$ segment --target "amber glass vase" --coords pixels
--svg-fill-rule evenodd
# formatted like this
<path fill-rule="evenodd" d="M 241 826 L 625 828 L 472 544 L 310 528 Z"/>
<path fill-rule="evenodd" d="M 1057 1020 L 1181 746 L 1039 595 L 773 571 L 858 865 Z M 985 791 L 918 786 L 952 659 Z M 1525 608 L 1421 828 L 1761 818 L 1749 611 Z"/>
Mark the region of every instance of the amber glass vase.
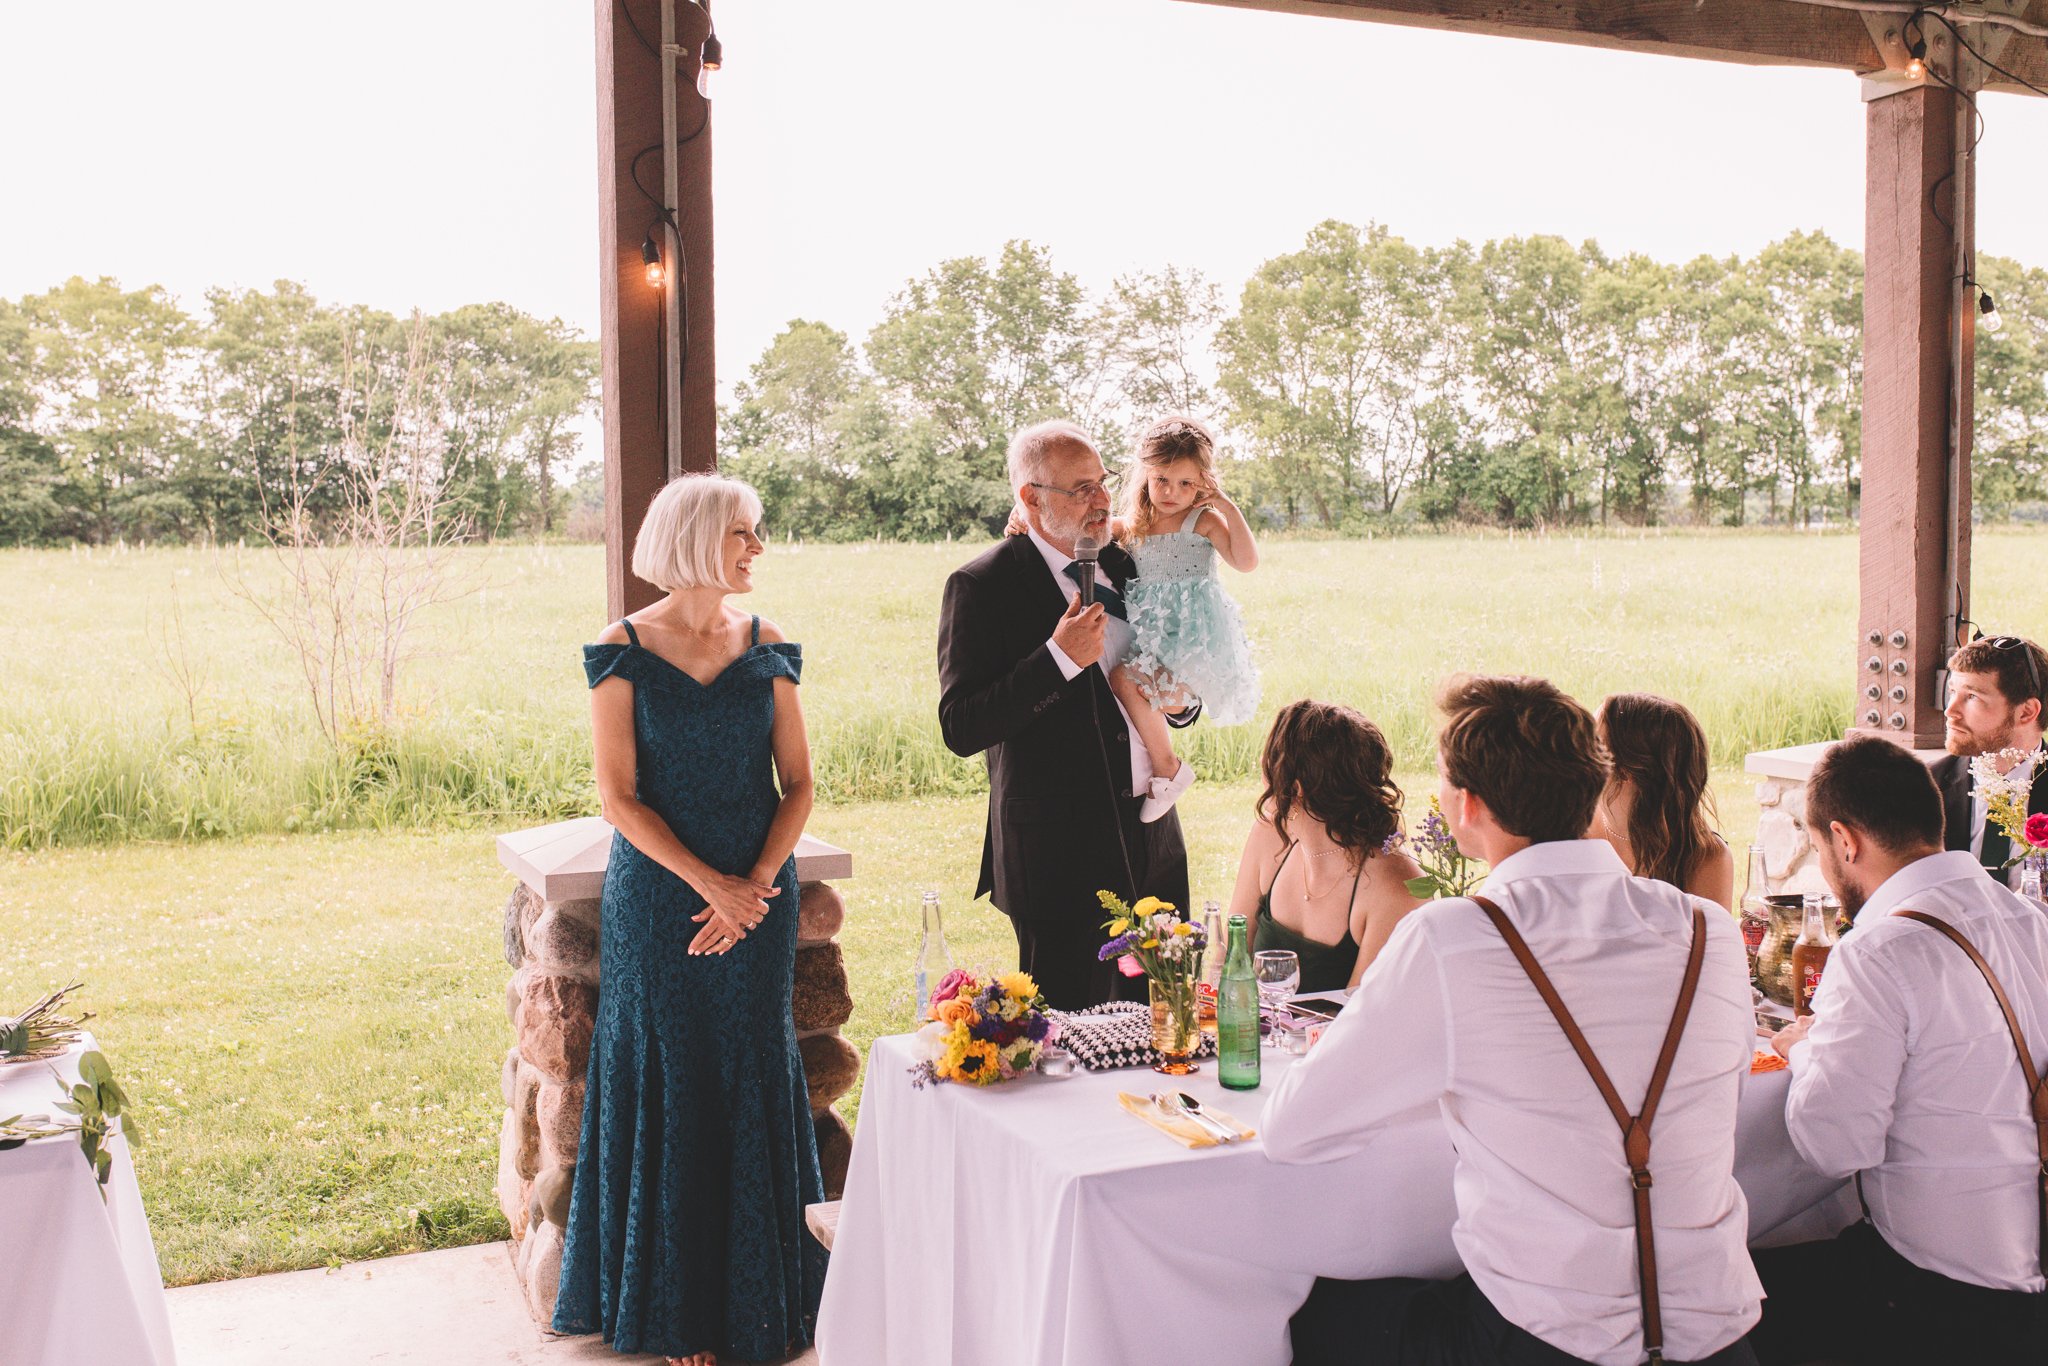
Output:
<path fill-rule="evenodd" d="M 1153 1048 L 1162 1056 L 1154 1070 L 1170 1075 L 1187 1075 L 1200 1070 L 1194 1059 L 1202 1038 L 1200 1023 L 1197 978 L 1192 974 L 1148 979 Z"/>

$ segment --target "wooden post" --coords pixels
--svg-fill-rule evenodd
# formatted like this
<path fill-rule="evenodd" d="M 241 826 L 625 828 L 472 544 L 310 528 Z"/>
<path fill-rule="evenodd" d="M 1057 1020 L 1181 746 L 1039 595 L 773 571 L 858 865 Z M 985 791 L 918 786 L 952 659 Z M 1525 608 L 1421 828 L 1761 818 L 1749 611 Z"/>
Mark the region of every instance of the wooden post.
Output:
<path fill-rule="evenodd" d="M 649 501 L 674 472 L 711 470 L 716 464 L 716 405 L 712 289 L 711 109 L 696 92 L 697 58 L 710 19 L 693 0 L 673 0 L 678 48 L 673 125 L 678 131 L 676 218 L 682 241 L 665 226 L 658 198 L 664 192 L 661 0 L 596 0 L 599 169 L 600 305 L 604 446 L 607 614 L 613 620 L 654 600 L 660 592 L 629 572 L 634 539 Z M 669 370 L 681 366 L 679 439 L 673 463 L 668 448 Z M 647 282 L 641 246 L 651 232 L 660 248 L 669 283 L 659 289 Z M 671 290 L 682 319 L 681 346 L 671 346 L 665 312 Z"/>
<path fill-rule="evenodd" d="M 1968 246 L 1974 190 L 1971 168 L 1958 158 L 1959 100 L 1954 93 L 1931 82 L 1871 100 L 1868 106 L 1859 636 L 1855 728 L 1876 731 L 1921 749 L 1943 745 L 1941 680 L 1950 646 L 1951 614 L 1968 611 L 1970 537 L 1969 433 L 1974 315 L 1956 306 L 1959 251 Z"/>

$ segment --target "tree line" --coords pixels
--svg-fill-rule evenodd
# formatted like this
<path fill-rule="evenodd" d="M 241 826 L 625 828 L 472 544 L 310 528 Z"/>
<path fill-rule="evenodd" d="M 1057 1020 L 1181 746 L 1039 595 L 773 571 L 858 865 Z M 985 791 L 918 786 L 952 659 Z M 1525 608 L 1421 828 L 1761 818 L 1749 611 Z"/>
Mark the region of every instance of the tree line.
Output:
<path fill-rule="evenodd" d="M 1253 273 L 1232 304 L 1201 271 L 1171 266 L 1125 276 L 1091 293 L 1043 247 L 1018 240 L 992 258 L 952 258 L 905 284 L 861 344 L 821 321 L 793 320 L 752 365 L 721 413 L 719 463 L 761 489 L 772 532 L 821 539 L 931 539 L 999 530 L 1010 504 L 1002 454 L 1011 432 L 1044 416 L 1071 416 L 1095 432 L 1114 463 L 1142 423 L 1167 410 L 1204 416 L 1222 433 L 1228 486 L 1263 525 L 1343 532 L 1407 524 L 1804 524 L 1855 515 L 1860 470 L 1861 254 L 1818 233 L 1794 233 L 1747 257 L 1704 257 L 1676 265 L 1543 235 L 1421 248 L 1380 226 L 1326 221 Z M 596 402 L 597 347 L 568 325 L 490 302 L 424 318 L 318 301 L 300 284 L 208 292 L 196 317 L 164 291 L 77 279 L 0 306 L 0 544 L 274 537 L 280 514 L 338 524 L 361 493 L 362 453 L 401 446 L 431 466 L 435 511 L 480 536 L 590 530 L 594 474 L 577 432 Z M 1977 335 L 1975 503 L 1991 517 L 2048 499 L 2048 271 L 1985 255 L 1976 271 L 2006 325 Z"/>
<path fill-rule="evenodd" d="M 1380 227 L 1328 221 L 1258 269 L 1229 308 L 1218 284 L 1186 268 L 1132 274 L 1093 297 L 1041 247 L 1013 241 L 994 259 L 950 259 L 904 287 L 861 347 L 823 322 L 793 320 L 753 365 L 721 422 L 721 465 L 757 484 L 776 530 L 815 538 L 924 538 L 1000 528 L 1010 504 L 1002 456 L 1010 432 L 1044 416 L 1071 416 L 1098 434 L 1113 464 L 1139 424 L 1167 410 L 1207 417 L 1223 435 L 1228 483 L 1252 517 L 1273 526 L 1343 531 L 1414 522 L 1506 525 L 1805 523 L 1855 514 L 1859 491 L 1862 291 L 1861 254 L 1816 233 L 1794 233 L 1748 257 L 1702 257 L 1678 266 L 1545 235 L 1421 248 Z M 1995 516 L 2048 494 L 2048 272 L 1987 255 L 1977 274 L 1997 300 L 2004 328 L 1977 336 L 1976 505 Z"/>
<path fill-rule="evenodd" d="M 475 534 L 552 530 L 561 516 L 565 481 L 578 462 L 576 422 L 594 406 L 598 348 L 561 320 L 535 318 L 503 303 L 472 305 L 430 317 L 323 303 L 299 284 L 280 280 L 270 291 L 215 289 L 196 318 L 159 286 L 126 291 L 114 280 L 74 278 L 44 293 L 0 303 L 0 544 L 266 538 L 285 515 L 329 523 L 346 518 L 367 454 L 399 446 L 417 454 L 437 488 L 437 510 Z"/>

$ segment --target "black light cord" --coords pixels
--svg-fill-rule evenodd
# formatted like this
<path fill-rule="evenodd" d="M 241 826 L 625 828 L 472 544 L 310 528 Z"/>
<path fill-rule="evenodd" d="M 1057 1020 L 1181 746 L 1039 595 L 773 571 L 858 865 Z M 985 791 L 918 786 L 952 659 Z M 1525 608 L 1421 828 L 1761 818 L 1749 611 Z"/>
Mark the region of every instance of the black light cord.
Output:
<path fill-rule="evenodd" d="M 2033 83 L 1990 60 L 1977 50 L 1964 36 L 1958 27 L 1943 13 L 1937 10 L 1922 10 L 1915 13 L 1909 22 L 1915 22 L 1923 15 L 1930 15 L 1947 27 L 1959 45 L 1981 64 L 2011 81 L 2041 95 L 2048 96 L 2048 89 Z"/>

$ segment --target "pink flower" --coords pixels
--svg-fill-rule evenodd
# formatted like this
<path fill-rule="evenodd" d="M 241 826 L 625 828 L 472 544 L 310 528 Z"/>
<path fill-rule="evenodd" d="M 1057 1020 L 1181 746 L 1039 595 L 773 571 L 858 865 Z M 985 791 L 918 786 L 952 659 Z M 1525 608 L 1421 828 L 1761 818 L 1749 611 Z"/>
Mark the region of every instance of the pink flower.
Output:
<path fill-rule="evenodd" d="M 930 998 L 930 1003 L 935 1006 L 954 997 L 969 980 L 971 975 L 966 971 L 956 968 L 948 973 L 933 992 Z"/>
<path fill-rule="evenodd" d="M 2048 813 L 2037 813 L 2027 817 L 2024 827 L 2024 835 L 2029 844 L 2038 847 L 2048 847 Z"/>
<path fill-rule="evenodd" d="M 1133 955 L 1126 954 L 1118 958 L 1117 962 L 1119 970 L 1124 976 L 1135 978 L 1143 975 L 1143 967 Z"/>

